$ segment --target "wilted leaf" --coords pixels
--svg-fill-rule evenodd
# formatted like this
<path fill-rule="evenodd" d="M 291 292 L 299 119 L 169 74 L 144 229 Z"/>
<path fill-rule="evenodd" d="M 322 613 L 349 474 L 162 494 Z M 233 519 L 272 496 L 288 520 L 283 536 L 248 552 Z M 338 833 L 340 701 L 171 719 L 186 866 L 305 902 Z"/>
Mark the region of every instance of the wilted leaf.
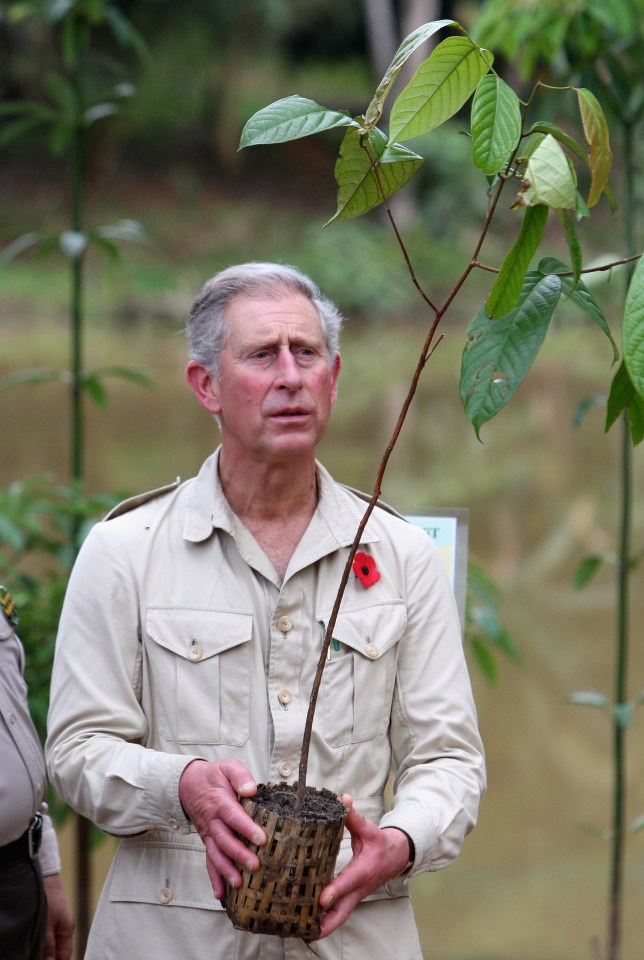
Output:
<path fill-rule="evenodd" d="M 472 141 L 472 157 L 475 164 L 487 175 L 493 175 L 505 168 L 520 139 L 521 129 L 521 111 L 519 99 L 514 91 L 500 78 L 494 74 L 488 74 L 482 78 L 478 85 L 473 99 L 471 123 Z"/>
<path fill-rule="evenodd" d="M 462 359 L 460 390 L 461 399 L 478 437 L 482 425 L 496 415 L 507 403 L 523 381 L 541 346 L 560 295 L 561 285 L 559 278 L 554 276 L 543 277 L 536 273 L 527 275 L 519 305 L 508 314 L 496 320 L 489 319 L 482 307 L 468 330 L 467 340 Z"/>
<path fill-rule="evenodd" d="M 516 305 L 522 290 L 527 270 L 533 255 L 540 244 L 549 211 L 544 206 L 526 208 L 518 238 L 506 255 L 488 296 L 486 304 L 486 311 L 489 316 L 495 319 L 506 314 Z"/>
<path fill-rule="evenodd" d="M 427 133 L 444 122 L 456 113 L 473 93 L 481 79 L 489 70 L 493 57 L 488 51 L 482 51 L 467 37 L 449 37 L 438 45 L 428 59 L 421 64 L 409 83 L 396 100 L 391 110 L 390 127 L 390 141 L 407 140 Z"/>
<path fill-rule="evenodd" d="M 337 127 L 360 125 L 344 111 L 332 111 L 311 100 L 294 95 L 274 102 L 254 114 L 247 122 L 243 129 L 239 149 L 254 145 L 267 144 L 290 141 Z"/>
<path fill-rule="evenodd" d="M 578 88 L 577 95 L 585 137 L 588 148 L 588 160 L 591 173 L 591 183 L 587 200 L 589 208 L 597 203 L 600 198 L 609 178 L 612 162 L 612 154 L 610 146 L 608 127 L 603 111 L 597 99 L 591 91 L 584 88 Z"/>

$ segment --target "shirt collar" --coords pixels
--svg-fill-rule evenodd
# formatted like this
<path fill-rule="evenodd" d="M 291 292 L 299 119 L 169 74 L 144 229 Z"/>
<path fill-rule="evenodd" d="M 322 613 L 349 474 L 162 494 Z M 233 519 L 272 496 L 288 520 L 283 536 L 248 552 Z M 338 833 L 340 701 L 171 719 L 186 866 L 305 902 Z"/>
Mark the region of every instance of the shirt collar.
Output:
<path fill-rule="evenodd" d="M 319 496 L 318 506 L 310 525 L 297 551 L 309 555 L 308 562 L 313 562 L 312 555 L 321 556 L 339 547 L 348 546 L 352 543 L 359 523 L 367 506 L 336 483 L 322 464 L 316 461 Z M 185 515 L 183 533 L 185 539 L 194 542 L 205 541 L 217 527 L 234 536 L 235 531 L 235 518 L 222 489 L 218 471 L 218 464 L 221 447 L 219 447 L 204 463 L 194 480 L 188 498 Z M 362 543 L 374 542 L 379 539 L 368 523 L 361 539 Z"/>

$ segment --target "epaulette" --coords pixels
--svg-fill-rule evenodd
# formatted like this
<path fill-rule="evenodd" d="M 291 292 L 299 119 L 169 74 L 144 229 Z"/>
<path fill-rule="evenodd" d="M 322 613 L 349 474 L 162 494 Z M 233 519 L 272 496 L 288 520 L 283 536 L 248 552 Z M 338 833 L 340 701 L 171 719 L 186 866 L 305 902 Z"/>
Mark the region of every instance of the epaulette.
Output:
<path fill-rule="evenodd" d="M 368 503 L 372 501 L 372 496 L 362 491 L 344 484 L 340 484 L 344 489 L 355 495 L 362 500 Z M 392 515 L 400 519 L 405 520 L 407 519 L 394 508 L 379 498 L 377 501 L 376 505 Z"/>
<path fill-rule="evenodd" d="M 126 513 L 166 493 L 176 490 L 181 481 L 178 477 L 173 483 L 142 493 L 133 496 L 124 500 L 117 504 L 108 512 L 104 518 L 105 521 L 113 519 Z"/>
<path fill-rule="evenodd" d="M 15 602 L 9 592 L 4 586 L 0 585 L 0 607 L 3 611 L 7 619 L 14 627 L 18 625 L 19 620 L 18 613 Z"/>

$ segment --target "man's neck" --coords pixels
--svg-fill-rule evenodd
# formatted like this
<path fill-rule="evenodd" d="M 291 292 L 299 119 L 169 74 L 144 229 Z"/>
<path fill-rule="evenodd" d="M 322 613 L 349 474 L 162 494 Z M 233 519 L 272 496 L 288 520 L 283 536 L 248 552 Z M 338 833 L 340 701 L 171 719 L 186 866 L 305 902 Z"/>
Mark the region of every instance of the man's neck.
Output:
<path fill-rule="evenodd" d="M 285 523 L 306 516 L 308 522 L 317 505 L 318 497 L 315 462 L 314 455 L 294 462 L 252 463 L 241 466 L 235 462 L 231 463 L 222 448 L 219 460 L 219 474 L 224 494 L 234 513 L 247 525 L 251 523 Z"/>

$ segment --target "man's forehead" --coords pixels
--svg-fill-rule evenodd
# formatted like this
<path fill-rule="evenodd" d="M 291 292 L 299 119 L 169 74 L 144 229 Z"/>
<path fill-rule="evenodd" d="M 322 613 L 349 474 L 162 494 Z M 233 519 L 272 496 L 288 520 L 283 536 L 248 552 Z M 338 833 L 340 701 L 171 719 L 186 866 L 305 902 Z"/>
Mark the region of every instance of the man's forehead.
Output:
<path fill-rule="evenodd" d="M 283 297 L 275 296 L 250 296 L 242 293 L 231 302 L 227 316 L 230 333 L 242 336 L 273 328 L 306 329 L 309 333 L 322 335 L 322 327 L 318 313 L 312 302 L 306 296 L 285 291 Z"/>

